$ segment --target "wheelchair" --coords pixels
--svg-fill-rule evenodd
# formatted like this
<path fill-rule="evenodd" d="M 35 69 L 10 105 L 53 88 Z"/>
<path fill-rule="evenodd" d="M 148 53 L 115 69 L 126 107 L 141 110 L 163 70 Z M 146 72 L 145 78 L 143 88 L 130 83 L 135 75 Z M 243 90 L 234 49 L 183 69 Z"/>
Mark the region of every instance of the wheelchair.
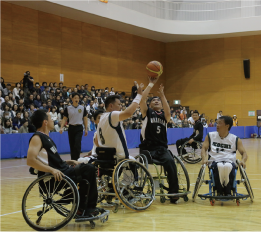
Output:
<path fill-rule="evenodd" d="M 148 165 L 146 157 L 143 155 L 136 157 L 142 162 L 138 162 L 134 160 L 128 159 L 123 160 L 117 163 L 116 152 L 116 148 L 108 148 L 98 147 L 96 150 L 97 158 L 94 162 L 94 164 L 97 168 L 97 178 L 98 198 L 98 202 L 104 207 L 114 207 L 113 212 L 116 213 L 121 205 L 122 206 L 134 211 L 142 211 L 147 209 L 151 205 L 154 200 L 155 196 L 155 190 L 153 178 L 146 168 Z"/>
<path fill-rule="evenodd" d="M 195 141 L 191 144 L 188 143 L 188 141 L 181 146 L 180 151 L 180 156 L 182 160 L 190 164 L 195 164 L 201 161 L 202 160 L 201 155 L 202 142 L 196 141 Z M 184 154 L 182 154 L 183 149 L 187 152 Z"/>
<path fill-rule="evenodd" d="M 247 200 L 249 197 L 252 203 L 254 199 L 254 195 L 251 187 L 250 182 L 244 169 L 240 164 L 239 160 L 236 161 L 238 167 L 235 170 L 235 178 L 233 182 L 233 185 L 232 190 L 233 194 L 230 196 L 217 196 L 217 193 L 215 189 L 215 183 L 214 178 L 213 171 L 211 168 L 209 171 L 209 180 L 204 180 L 206 165 L 202 165 L 197 178 L 192 196 L 192 200 L 194 203 L 197 196 L 201 198 L 203 200 L 209 199 L 211 205 L 214 206 L 215 202 L 215 200 L 217 201 L 221 201 L 221 205 L 223 205 L 223 202 L 230 201 L 232 200 L 236 202 L 239 207 L 240 203 L 240 199 L 245 200 Z M 199 190 L 203 183 L 208 184 L 209 186 L 209 193 L 203 194 L 198 194 Z M 237 192 L 237 186 L 242 182 L 246 189 L 248 194 L 241 194 Z M 236 180 L 236 177 L 237 171 L 239 168 L 241 180 Z"/>
<path fill-rule="evenodd" d="M 149 151 L 144 150 L 140 150 L 140 156 L 145 155 L 148 161 L 148 164 L 152 165 L 155 167 L 157 175 L 153 177 L 153 181 L 154 179 L 156 189 L 160 191 L 154 195 L 160 197 L 160 201 L 161 203 L 165 203 L 167 199 L 167 197 L 179 197 L 183 198 L 186 203 L 188 200 L 188 196 L 186 196 L 192 192 L 189 191 L 190 187 L 190 181 L 188 173 L 183 163 L 180 159 L 179 157 L 174 156 L 170 150 L 167 150 L 170 152 L 174 159 L 177 169 L 178 178 L 179 186 L 179 192 L 174 194 L 169 194 L 165 192 L 168 191 L 168 186 L 167 188 L 164 184 L 164 180 L 167 180 L 167 176 L 162 174 L 165 172 L 161 162 L 157 160 L 152 158 L 149 152 Z M 160 170 L 158 167 L 156 166 L 160 166 Z"/>
<path fill-rule="evenodd" d="M 101 215 L 91 217 L 81 216 L 77 214 L 80 200 L 79 191 L 78 193 L 79 183 L 76 187 L 75 181 L 64 175 L 61 181 L 55 181 L 54 175 L 42 172 L 38 172 L 32 168 L 30 168 L 30 173 L 34 175 L 38 175 L 38 178 L 31 183 L 24 194 L 22 202 L 22 213 L 25 220 L 28 225 L 35 230 L 40 231 L 55 231 L 60 229 L 69 223 L 73 218 L 77 222 L 82 222 L 89 221 L 92 229 L 95 227 L 95 220 L 99 220 L 103 223 L 107 221 L 110 212 L 106 210 L 103 211 Z M 88 202 L 89 186 L 88 180 L 82 179 L 80 183 L 88 185 L 87 190 L 85 204 Z"/>

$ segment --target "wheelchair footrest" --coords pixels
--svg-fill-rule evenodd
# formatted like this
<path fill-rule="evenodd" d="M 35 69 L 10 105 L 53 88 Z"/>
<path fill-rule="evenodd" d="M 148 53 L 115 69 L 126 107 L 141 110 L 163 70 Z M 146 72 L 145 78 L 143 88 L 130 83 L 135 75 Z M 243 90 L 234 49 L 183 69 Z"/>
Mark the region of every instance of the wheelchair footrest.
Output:
<path fill-rule="evenodd" d="M 198 194 L 198 197 L 202 198 L 215 199 L 226 200 L 241 199 L 248 198 L 250 197 L 249 195 L 245 195 L 241 194 L 243 195 L 231 196 L 215 196 L 202 194 Z"/>
<path fill-rule="evenodd" d="M 186 192 L 179 193 L 167 194 L 156 193 L 155 196 L 162 196 L 171 197 L 175 196 L 180 197 L 187 195 L 191 193 L 190 191 L 186 191 Z"/>
<path fill-rule="evenodd" d="M 92 217 L 82 216 L 78 216 L 75 220 L 75 222 L 83 222 L 88 221 L 101 220 L 102 223 L 103 221 L 103 223 L 107 221 L 108 219 L 108 215 L 109 217 L 110 212 L 109 210 L 105 210 L 105 212 L 100 215 Z"/>

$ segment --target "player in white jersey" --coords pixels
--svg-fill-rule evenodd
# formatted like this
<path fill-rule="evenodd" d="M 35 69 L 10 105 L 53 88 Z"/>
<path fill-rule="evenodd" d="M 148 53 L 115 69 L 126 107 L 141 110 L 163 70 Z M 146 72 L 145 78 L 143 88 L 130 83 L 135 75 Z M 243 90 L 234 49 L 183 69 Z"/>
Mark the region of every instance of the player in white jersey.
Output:
<path fill-rule="evenodd" d="M 122 123 L 122 121 L 131 117 L 139 105 L 140 101 L 142 97 L 142 89 L 144 85 L 142 83 L 138 88 L 138 93 L 130 106 L 123 111 L 121 111 L 122 105 L 121 107 L 120 97 L 116 95 L 112 95 L 106 98 L 105 103 L 106 112 L 102 115 L 97 129 L 97 134 L 95 140 L 96 145 L 99 147 L 112 147 L 116 148 L 117 160 L 128 159 L 133 158 L 129 154 L 127 146 L 126 138 L 124 129 Z"/>
<path fill-rule="evenodd" d="M 217 122 L 217 131 L 208 133 L 203 144 L 201 152 L 202 159 L 202 163 L 208 165 L 213 171 L 215 183 L 215 188 L 219 195 L 224 195 L 228 196 L 231 195 L 231 190 L 232 190 L 235 171 L 236 165 L 236 153 L 237 149 L 242 156 L 242 161 L 241 159 L 240 164 L 244 169 L 246 166 L 246 162 L 248 157 L 246 152 L 243 146 L 241 139 L 235 135 L 230 133 L 229 132 L 233 124 L 232 118 L 228 116 L 221 116 Z M 208 155 L 206 152 L 208 149 Z"/>

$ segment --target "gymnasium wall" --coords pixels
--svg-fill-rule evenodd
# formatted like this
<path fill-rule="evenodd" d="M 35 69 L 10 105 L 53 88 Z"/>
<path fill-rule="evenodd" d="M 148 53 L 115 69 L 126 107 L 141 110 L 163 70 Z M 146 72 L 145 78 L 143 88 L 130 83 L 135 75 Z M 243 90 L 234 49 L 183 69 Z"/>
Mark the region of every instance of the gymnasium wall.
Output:
<path fill-rule="evenodd" d="M 211 119 L 215 119 L 219 110 L 222 110 L 224 115 L 237 115 L 240 126 L 245 126 L 256 125 L 256 117 L 248 117 L 248 111 L 255 111 L 261 108 L 261 36 L 251 36 L 191 41 L 175 42 L 166 44 L 166 93 L 168 100 L 181 100 L 181 105 L 190 106 L 190 109 L 198 109 L 200 113 L 205 113 Z M 243 59 L 250 59 L 251 75 L 251 79 L 245 79 L 243 67 Z"/>
<path fill-rule="evenodd" d="M 165 66 L 165 44 L 160 42 L 136 36 L 89 24 L 30 9 L 5 2 L 1 2 L 1 31 L 2 29 L 1 44 L 2 57 L 1 64 L 1 75 L 5 80 L 5 82 L 16 82 L 21 80 L 25 71 L 29 70 L 36 81 L 56 82 L 60 82 L 60 73 L 64 73 L 64 84 L 71 87 L 77 84 L 84 84 L 95 85 L 96 88 L 113 87 L 117 90 L 130 92 L 134 80 L 148 84 L 145 66 L 150 60 L 158 60 Z M 165 74 L 163 74 L 160 81 L 164 83 L 164 78 Z M 160 85 L 158 82 L 156 88 Z"/>

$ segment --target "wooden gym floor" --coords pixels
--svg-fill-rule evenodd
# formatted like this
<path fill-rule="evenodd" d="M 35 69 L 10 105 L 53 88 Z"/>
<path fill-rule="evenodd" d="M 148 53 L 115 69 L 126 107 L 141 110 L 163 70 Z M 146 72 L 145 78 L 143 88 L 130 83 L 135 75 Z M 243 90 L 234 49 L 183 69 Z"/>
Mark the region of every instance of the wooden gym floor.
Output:
<path fill-rule="evenodd" d="M 246 170 L 252 186 L 255 196 L 254 203 L 251 203 L 249 199 L 241 202 L 240 206 L 237 206 L 235 202 L 225 202 L 222 207 L 220 202 L 216 202 L 215 206 L 211 206 L 208 200 L 204 201 L 198 198 L 194 204 L 191 200 L 191 194 L 188 195 L 189 201 L 185 202 L 181 199 L 178 204 L 170 204 L 168 200 L 164 205 L 159 200 L 158 196 L 150 208 L 143 212 L 135 212 L 122 208 L 116 214 L 111 212 L 108 221 L 103 224 L 96 220 L 96 228 L 92 230 L 89 223 L 82 223 L 76 224 L 73 220 L 65 227 L 61 230 L 68 231 L 84 231 L 88 230 L 97 231 L 164 231 L 172 230 L 179 231 L 189 230 L 198 231 L 218 231 L 222 230 L 253 231 L 261 230 L 261 139 L 244 139 L 243 142 L 249 157 Z M 21 209 L 21 204 L 23 195 L 26 189 L 35 178 L 35 176 L 30 175 L 26 163 L 26 159 L 13 159 L 9 160 L 1 160 L 1 230 L 6 231 L 31 231 L 32 229 L 27 225 L 22 216 Z M 200 168 L 200 164 L 185 164 L 189 173 L 191 185 L 190 191 L 193 191 L 195 182 Z M 208 187 L 204 183 L 200 190 L 200 193 L 208 193 Z M 245 187 L 241 184 L 237 190 L 241 193 L 246 193 Z M 138 153 L 138 149 L 131 149 L 131 154 L 134 155 Z M 176 146 L 170 146 L 170 148 L 176 155 Z M 62 159 L 69 159 L 69 155 L 62 155 Z M 155 173 L 154 167 L 150 167 L 150 172 Z"/>

